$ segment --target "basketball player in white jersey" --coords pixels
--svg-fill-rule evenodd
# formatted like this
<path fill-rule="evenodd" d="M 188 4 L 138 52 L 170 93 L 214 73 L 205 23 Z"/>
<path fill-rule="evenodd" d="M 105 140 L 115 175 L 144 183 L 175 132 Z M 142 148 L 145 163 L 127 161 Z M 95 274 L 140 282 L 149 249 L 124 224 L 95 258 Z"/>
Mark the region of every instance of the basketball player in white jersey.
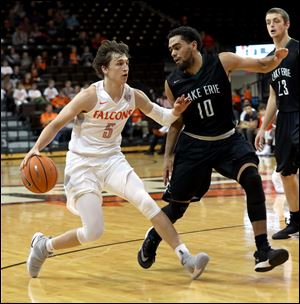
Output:
<path fill-rule="evenodd" d="M 73 213 L 80 216 L 82 221 L 82 227 L 71 230 L 53 238 L 49 238 L 39 232 L 33 235 L 30 252 L 27 262 L 27 269 L 31 277 L 37 277 L 43 264 L 48 256 L 54 251 L 72 247 L 96 240 L 103 234 L 104 226 L 101 191 L 105 190 L 127 200 L 140 210 L 142 214 L 150 220 L 160 235 L 175 251 L 184 267 L 190 272 L 192 279 L 197 278 L 203 271 L 209 260 L 208 254 L 202 253 L 192 256 L 185 245 L 181 242 L 178 235 L 171 222 L 145 190 L 143 183 L 126 160 L 121 151 L 121 133 L 127 120 L 136 107 L 142 110 L 145 114 L 159 123 L 167 126 L 174 122 L 191 102 L 183 96 L 177 98 L 173 109 L 165 109 L 151 102 L 149 98 L 141 91 L 133 88 L 126 84 L 129 70 L 129 57 L 127 45 L 113 41 L 106 41 L 99 48 L 93 63 L 94 68 L 99 76 L 104 79 L 93 84 L 88 88 L 77 94 L 73 99 L 42 132 L 34 146 L 25 157 L 20 166 L 24 166 L 32 155 L 39 155 L 41 150 L 49 144 L 62 127 L 75 118 L 73 130 L 66 161 L 64 186 L 67 198 L 67 207 Z"/>

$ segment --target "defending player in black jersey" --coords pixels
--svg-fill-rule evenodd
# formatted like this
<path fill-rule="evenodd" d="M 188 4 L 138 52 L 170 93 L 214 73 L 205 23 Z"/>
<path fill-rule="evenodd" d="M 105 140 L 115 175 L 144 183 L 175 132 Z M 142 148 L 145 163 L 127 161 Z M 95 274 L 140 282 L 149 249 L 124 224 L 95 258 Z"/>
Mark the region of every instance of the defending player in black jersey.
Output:
<path fill-rule="evenodd" d="M 285 47 L 289 50 L 288 56 L 283 60 L 279 66 L 270 73 L 270 93 L 263 123 L 258 133 L 255 141 L 255 145 L 257 149 L 261 150 L 263 144 L 262 141 L 267 124 L 270 122 L 278 110 L 276 126 L 275 141 L 275 155 L 277 163 L 276 171 L 281 173 L 284 190 L 289 207 L 290 213 L 290 220 L 286 227 L 273 235 L 272 239 L 286 239 L 294 234 L 299 233 L 299 223 L 300 219 L 299 212 L 299 184 L 297 174 L 299 167 L 299 67 L 299 42 L 289 36 L 288 31 L 290 24 L 289 14 L 281 8 L 271 8 L 266 14 L 266 22 L 268 31 L 277 49 Z M 270 54 L 274 55 L 274 51 Z"/>
<path fill-rule="evenodd" d="M 265 197 L 260 176 L 257 167 L 259 161 L 252 146 L 235 130 L 234 117 L 232 106 L 231 88 L 228 76 L 232 70 L 244 70 L 265 73 L 275 69 L 289 51 L 285 48 L 277 49 L 274 56 L 261 59 L 247 58 L 240 57 L 233 53 L 227 52 L 217 54 L 200 54 L 201 40 L 198 32 L 190 27 L 182 26 L 171 31 L 168 36 L 170 53 L 178 67 L 165 81 L 165 90 L 168 98 L 172 103 L 179 96 L 184 95 L 189 97 L 192 102 L 189 107 L 177 121 L 170 127 L 167 138 L 164 166 L 164 181 L 169 183 L 162 199 L 170 203 L 162 209 L 173 223 L 183 216 L 191 201 L 199 201 L 208 190 L 211 182 L 212 169 L 216 170 L 223 175 L 239 182 L 245 190 L 247 198 L 247 207 L 248 215 L 253 227 L 257 249 L 255 253 L 255 270 L 261 272 L 268 271 L 285 262 L 289 255 L 288 251 L 283 249 L 272 250 L 267 239 Z M 161 240 L 154 228 L 150 228 L 138 254 L 138 262 L 144 268 L 149 268 L 155 261 L 156 250 Z M 174 150 L 176 143 L 175 158 L 174 157 Z"/>

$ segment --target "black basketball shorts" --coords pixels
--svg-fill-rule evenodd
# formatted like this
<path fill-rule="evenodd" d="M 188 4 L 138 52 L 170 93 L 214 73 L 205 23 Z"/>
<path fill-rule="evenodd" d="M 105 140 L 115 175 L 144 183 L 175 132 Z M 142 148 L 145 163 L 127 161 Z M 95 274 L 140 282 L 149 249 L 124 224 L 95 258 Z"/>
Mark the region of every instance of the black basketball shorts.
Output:
<path fill-rule="evenodd" d="M 277 164 L 276 172 L 281 172 L 282 175 L 287 176 L 292 174 L 296 174 L 299 167 L 299 112 L 278 112 L 276 124 L 275 135 L 275 156 Z"/>
<path fill-rule="evenodd" d="M 252 163 L 258 166 L 259 160 L 255 153 L 254 147 L 240 134 L 236 132 L 228 138 L 216 141 L 206 141 L 193 138 L 184 133 L 181 133 L 176 147 L 173 171 L 170 182 L 163 196 L 164 200 L 170 202 L 186 202 L 199 201 L 204 194 L 208 191 L 211 181 L 212 170 L 214 169 L 224 176 L 235 180 L 241 166 L 246 163 Z"/>

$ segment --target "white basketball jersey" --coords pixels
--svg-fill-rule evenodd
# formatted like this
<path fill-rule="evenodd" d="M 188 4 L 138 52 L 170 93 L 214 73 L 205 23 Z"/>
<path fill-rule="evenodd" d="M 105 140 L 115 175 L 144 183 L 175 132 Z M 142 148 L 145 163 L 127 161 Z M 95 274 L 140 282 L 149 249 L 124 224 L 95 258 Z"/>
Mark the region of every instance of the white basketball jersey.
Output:
<path fill-rule="evenodd" d="M 93 156 L 98 156 L 98 157 L 110 155 L 121 151 L 121 133 L 128 119 L 134 110 L 135 108 L 135 103 L 134 90 L 129 85 L 125 84 L 123 94 L 121 98 L 117 103 L 113 101 L 107 92 L 103 89 L 103 80 L 91 84 L 96 87 L 97 99 L 98 97 L 97 103 L 91 111 L 87 113 L 82 113 L 75 118 L 71 140 L 69 143 L 69 150 L 80 155 Z"/>

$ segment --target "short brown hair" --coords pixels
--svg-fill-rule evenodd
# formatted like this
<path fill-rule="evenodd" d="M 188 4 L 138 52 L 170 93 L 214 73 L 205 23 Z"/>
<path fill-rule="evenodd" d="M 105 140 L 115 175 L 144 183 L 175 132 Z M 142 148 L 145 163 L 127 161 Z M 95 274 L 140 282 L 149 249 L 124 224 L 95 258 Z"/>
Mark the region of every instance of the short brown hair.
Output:
<path fill-rule="evenodd" d="M 284 9 L 275 7 L 270 9 L 266 12 L 266 15 L 274 13 L 280 14 L 282 17 L 285 23 L 291 20 L 290 19 L 290 18 L 288 14 Z"/>
<path fill-rule="evenodd" d="M 93 67 L 96 72 L 97 75 L 102 79 L 104 75 L 102 71 L 102 66 L 108 67 L 109 63 L 111 62 L 113 53 L 121 54 L 121 55 L 125 54 L 129 59 L 130 57 L 129 52 L 129 48 L 126 44 L 121 42 L 119 43 L 113 40 L 114 41 L 105 40 L 98 49 L 97 53 L 93 61 L 92 67 Z"/>

